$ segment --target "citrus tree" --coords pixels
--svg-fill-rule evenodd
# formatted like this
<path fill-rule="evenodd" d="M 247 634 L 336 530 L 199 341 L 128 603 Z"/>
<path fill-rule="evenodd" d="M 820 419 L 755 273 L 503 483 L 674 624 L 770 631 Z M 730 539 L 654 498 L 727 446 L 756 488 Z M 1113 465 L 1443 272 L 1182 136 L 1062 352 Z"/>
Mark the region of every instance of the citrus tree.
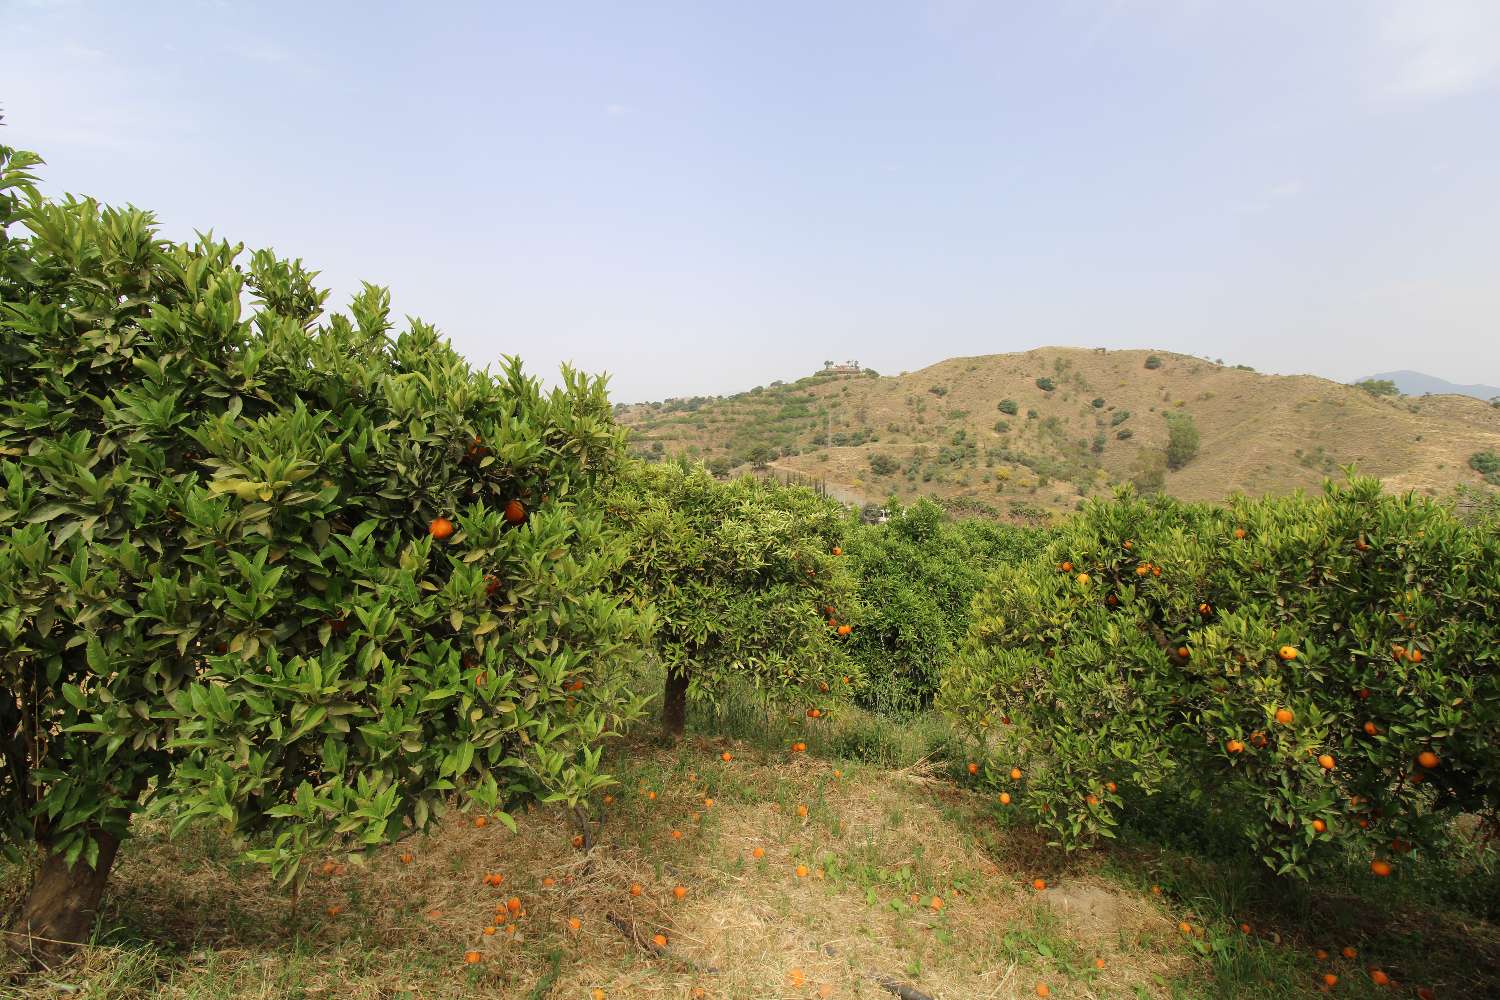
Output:
<path fill-rule="evenodd" d="M 602 381 L 564 370 L 561 387 L 546 393 L 511 358 L 498 376 L 474 370 L 424 323 L 393 335 L 385 291 L 366 285 L 346 315 L 322 315 L 324 294 L 301 264 L 258 252 L 242 266 L 238 247 L 205 238 L 190 246 L 162 241 L 148 212 L 39 198 L 28 174 L 35 157 L 0 149 L 0 611 L 0 843 L 8 853 L 34 855 L 36 873 L 12 940 L 74 943 L 86 935 L 117 848 L 141 808 L 218 826 L 286 883 L 301 877 L 307 857 L 334 848 L 359 852 L 423 828 L 451 802 L 490 814 L 532 796 L 576 805 L 601 782 L 598 742 L 642 708 L 617 678 L 644 646 L 644 618 L 608 592 L 625 550 L 604 521 L 593 491 L 623 455 Z"/>
<path fill-rule="evenodd" d="M 842 507 L 808 489 L 747 476 L 728 482 L 718 481 L 700 465 L 669 463 L 630 463 L 606 501 L 612 518 L 628 531 L 630 556 L 620 572 L 621 594 L 655 615 L 655 651 L 665 671 L 662 716 L 664 733 L 674 738 L 682 734 L 689 697 L 715 703 L 736 680 L 747 683 L 770 699 L 803 700 L 816 712 L 819 698 L 842 690 L 852 670 L 844 651 L 857 619 L 852 578 L 842 563 L 840 541 L 845 525 Z"/>
<path fill-rule="evenodd" d="M 906 507 L 891 500 L 886 523 L 850 526 L 845 547 L 863 610 L 859 629 L 850 636 L 849 653 L 860 664 L 863 680 L 857 699 L 868 708 L 884 712 L 907 712 L 929 707 L 937 690 L 941 670 L 956 652 L 969 630 L 969 604 L 993 571 L 1002 564 L 1023 560 L 1040 552 L 1051 535 L 1048 531 L 975 519 L 955 519 L 925 497 Z"/>
<path fill-rule="evenodd" d="M 1000 570 L 978 599 L 966 652 L 943 678 L 942 703 L 971 722 L 974 735 L 1006 749 L 993 773 L 1065 848 L 1110 835 L 1120 814 L 1171 783 L 1223 822 L 1234 822 L 1244 839 L 1277 872 L 1305 876 L 1324 864 L 1356 856 L 1377 875 L 1389 875 L 1412 847 L 1450 848 L 1454 817 L 1471 813 L 1492 836 L 1500 806 L 1500 614 L 1500 538 L 1489 524 L 1464 522 L 1446 505 L 1412 495 L 1386 495 L 1375 480 L 1356 479 L 1312 496 L 1235 500 L 1223 508 L 1123 495 L 1087 505 L 1039 560 Z"/>

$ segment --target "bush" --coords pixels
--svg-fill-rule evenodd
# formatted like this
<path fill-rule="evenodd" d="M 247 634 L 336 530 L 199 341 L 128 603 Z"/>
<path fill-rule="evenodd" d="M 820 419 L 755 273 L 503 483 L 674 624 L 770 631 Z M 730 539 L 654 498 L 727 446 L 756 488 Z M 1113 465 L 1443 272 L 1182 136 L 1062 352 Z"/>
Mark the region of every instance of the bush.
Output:
<path fill-rule="evenodd" d="M 948 391 L 947 387 L 937 386 L 933 386 L 928 389 L 929 393 L 941 398 L 947 395 Z"/>
<path fill-rule="evenodd" d="M 1128 428 L 1120 429 L 1116 434 L 1116 438 L 1119 440 L 1129 440 L 1133 435 L 1133 431 Z"/>
<path fill-rule="evenodd" d="M 1392 380 L 1376 379 L 1367 379 L 1353 383 L 1359 388 L 1374 396 L 1399 396 L 1400 392 L 1396 384 Z"/>
<path fill-rule="evenodd" d="M 626 528 L 631 556 L 620 571 L 618 590 L 643 610 L 655 611 L 655 651 L 666 671 L 662 711 L 663 730 L 672 738 L 682 734 L 688 698 L 716 704 L 733 681 L 745 681 L 775 699 L 801 698 L 811 705 L 816 699 L 815 684 L 825 689 L 852 672 L 843 649 L 848 640 L 834 629 L 858 619 L 853 583 L 842 559 L 832 554 L 847 527 L 841 506 L 806 489 L 749 477 L 723 483 L 686 462 L 628 466 L 606 501 L 612 521 Z"/>
<path fill-rule="evenodd" d="M 1056 387 L 1054 380 L 1048 377 L 1043 377 L 1036 380 L 1035 385 L 1044 391 L 1049 392 L 1053 391 Z"/>
<path fill-rule="evenodd" d="M 1148 356 L 1144 361 L 1144 368 L 1153 370 L 1158 369 L 1162 367 L 1162 359 L 1158 356 L 1153 354 Z"/>
<path fill-rule="evenodd" d="M 1166 464 L 1173 470 L 1180 469 L 1196 456 L 1199 446 L 1199 434 L 1191 415 L 1183 414 L 1166 414 L 1168 426 L 1168 443 L 1166 449 Z"/>
<path fill-rule="evenodd" d="M 876 453 L 870 453 L 869 462 L 872 472 L 878 476 L 887 476 L 895 474 L 900 468 L 900 462 L 895 458 L 886 454 Z"/>
<path fill-rule="evenodd" d="M 1131 415 L 1130 411 L 1118 411 L 1111 416 L 1110 422 L 1110 426 L 1113 427 L 1120 425 L 1129 419 Z"/>
<path fill-rule="evenodd" d="M 1014 399 L 1003 399 L 997 405 L 998 410 L 1005 414 L 1013 416 L 1017 414 L 1019 409 L 1018 404 Z"/>
<path fill-rule="evenodd" d="M 644 639 L 644 620 L 605 592 L 624 551 L 599 514 L 592 490 L 623 456 L 603 382 L 564 370 L 561 387 L 546 393 L 511 358 L 496 377 L 472 369 L 425 323 L 392 337 L 387 292 L 366 284 L 348 315 L 321 316 L 325 296 L 302 265 L 257 252 L 242 273 L 236 247 L 205 239 L 189 246 L 161 241 L 149 212 L 35 198 L 25 171 L 36 159 L 0 147 L 0 230 L 23 226 L 0 241 L 0 585 L 0 841 L 7 854 L 35 853 L 38 874 L 16 930 L 60 943 L 85 939 L 118 845 L 146 796 L 180 828 L 202 817 L 267 866 L 283 884 L 302 880 L 307 858 L 336 848 L 357 853 L 423 828 L 451 802 L 488 813 L 539 797 L 576 804 L 601 784 L 597 741 L 641 710 L 619 680 Z"/>
<path fill-rule="evenodd" d="M 1304 877 L 1354 859 L 1399 865 L 1403 851 L 1446 843 L 1452 819 L 1470 813 L 1492 832 L 1500 820 L 1500 676 L 1493 659 L 1500 642 L 1500 537 L 1456 519 L 1451 508 L 1411 495 L 1385 496 L 1376 480 L 1355 480 L 1314 497 L 1236 498 L 1226 508 L 1125 494 L 1111 502 L 1090 502 L 1040 559 L 1001 570 L 973 605 L 974 624 L 964 653 L 943 679 L 941 704 L 980 724 L 1012 716 L 1025 806 L 1059 846 L 1072 848 L 1110 834 L 1122 812 L 1149 808 L 1145 800 L 1162 789 L 1182 790 L 1237 822 L 1238 837 L 1274 870 Z"/>
<path fill-rule="evenodd" d="M 1106 402 L 1104 398 L 1099 397 L 1091 400 L 1091 406 L 1096 409 L 1104 408 Z"/>
<path fill-rule="evenodd" d="M 1485 481 L 1494 485 L 1500 485 L 1500 455 L 1492 450 L 1477 452 L 1470 457 L 1468 462 L 1469 466 L 1483 477 Z"/>
<path fill-rule="evenodd" d="M 1039 531 L 986 521 L 952 519 L 926 497 L 905 508 L 893 503 L 887 523 L 856 527 L 848 536 L 848 563 L 857 580 L 863 615 L 848 650 L 861 666 L 865 682 L 857 692 L 861 705 L 882 712 L 908 712 L 930 705 L 937 688 L 939 674 L 968 630 L 970 601 L 994 567 L 1039 553 L 1048 538 Z"/>

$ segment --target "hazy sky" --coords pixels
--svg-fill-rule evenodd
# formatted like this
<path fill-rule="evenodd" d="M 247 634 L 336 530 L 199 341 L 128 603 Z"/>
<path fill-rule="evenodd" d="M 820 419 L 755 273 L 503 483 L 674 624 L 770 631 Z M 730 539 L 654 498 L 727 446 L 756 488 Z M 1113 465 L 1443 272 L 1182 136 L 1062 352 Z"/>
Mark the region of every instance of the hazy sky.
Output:
<path fill-rule="evenodd" d="M 44 154 L 45 187 L 153 208 L 175 238 L 203 229 L 307 260 L 343 300 L 362 278 L 391 286 L 397 310 L 433 321 L 476 363 L 516 352 L 544 376 L 564 360 L 612 375 L 616 400 L 724 392 L 808 372 L 827 358 L 854 358 L 887 374 L 951 357 L 1058 344 L 1161 348 L 1343 379 L 1406 367 L 1461 381 L 1500 384 L 1500 0 L 1330 0 L 742 3 L 106 3 L 0 0 L 0 141 Z"/>

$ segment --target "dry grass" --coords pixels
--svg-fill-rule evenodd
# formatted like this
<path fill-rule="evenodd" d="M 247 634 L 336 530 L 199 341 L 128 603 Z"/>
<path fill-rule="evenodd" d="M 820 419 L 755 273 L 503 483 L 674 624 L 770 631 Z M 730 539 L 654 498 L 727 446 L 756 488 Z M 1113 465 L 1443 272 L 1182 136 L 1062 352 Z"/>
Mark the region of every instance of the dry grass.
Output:
<path fill-rule="evenodd" d="M 235 851 L 206 828 L 173 843 L 151 826 L 139 831 L 118 866 L 98 945 L 6 994 L 27 1000 L 61 996 L 207 998 L 588 997 L 595 988 L 614 998 L 737 998 L 890 997 L 882 981 L 905 983 L 936 999 L 1029 997 L 1043 980 L 1057 998 L 1214 996 L 1209 944 L 1223 928 L 1179 902 L 1122 885 L 1105 854 L 1065 863 L 1025 828 L 1010 826 L 985 794 L 955 786 L 925 766 L 894 771 L 738 747 L 730 764 L 718 759 L 724 743 L 696 739 L 671 752 L 634 745 L 614 764 L 621 780 L 590 852 L 573 848 L 574 827 L 560 811 L 537 808 L 518 815 L 518 833 L 451 814 L 431 836 L 383 850 L 369 864 L 314 877 L 299 900 L 275 890 L 262 871 L 233 862 Z M 1179 919 L 1209 928 L 1208 944 L 1178 933 Z M 1308 996 L 1312 975 L 1303 978 L 1277 996 Z M 513 895 L 524 909 L 515 916 L 503 909 Z M 487 873 L 505 876 L 499 888 L 483 884 Z M 668 936 L 665 950 L 649 944 L 656 932 Z M 1050 882 L 1044 893 L 1029 886 L 1039 875 Z M 470 949 L 483 961 L 465 964 Z"/>

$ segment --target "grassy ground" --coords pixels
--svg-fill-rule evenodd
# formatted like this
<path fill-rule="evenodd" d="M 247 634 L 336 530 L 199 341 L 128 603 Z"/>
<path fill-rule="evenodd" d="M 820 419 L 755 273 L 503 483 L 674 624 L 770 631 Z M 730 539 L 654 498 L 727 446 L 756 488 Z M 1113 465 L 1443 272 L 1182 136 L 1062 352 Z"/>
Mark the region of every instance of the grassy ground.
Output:
<path fill-rule="evenodd" d="M 613 771 L 619 778 L 591 851 L 573 847 L 574 829 L 560 812 L 538 808 L 518 816 L 519 832 L 452 814 L 432 835 L 382 851 L 371 863 L 316 877 L 296 901 L 274 889 L 262 871 L 237 864 L 232 847 L 207 827 L 172 841 L 152 825 L 138 830 L 119 862 L 95 944 L 59 968 L 0 989 L 5 997 L 372 998 L 487 996 L 539 998 L 689 998 L 891 997 L 881 982 L 903 983 L 936 999 L 1031 997 L 1044 982 L 1053 997 L 1301 997 L 1316 994 L 1324 972 L 1339 976 L 1333 996 L 1410 998 L 1423 985 L 1442 998 L 1500 996 L 1500 940 L 1488 881 L 1433 863 L 1423 878 L 1288 888 L 1242 862 L 1221 860 L 1212 834 L 1174 837 L 1166 827 L 1129 833 L 1107 850 L 1063 859 L 1008 816 L 987 791 L 964 786 L 961 754 L 941 724 L 926 718 L 902 726 L 851 714 L 802 726 L 740 706 L 709 722 L 675 750 L 643 738 L 617 748 Z M 0 911 L 15 901 L 23 873 L 0 868 Z M 1399 985 L 1376 987 L 1367 969 L 1384 970 Z M 787 751 L 794 733 L 810 745 L 803 755 Z"/>

